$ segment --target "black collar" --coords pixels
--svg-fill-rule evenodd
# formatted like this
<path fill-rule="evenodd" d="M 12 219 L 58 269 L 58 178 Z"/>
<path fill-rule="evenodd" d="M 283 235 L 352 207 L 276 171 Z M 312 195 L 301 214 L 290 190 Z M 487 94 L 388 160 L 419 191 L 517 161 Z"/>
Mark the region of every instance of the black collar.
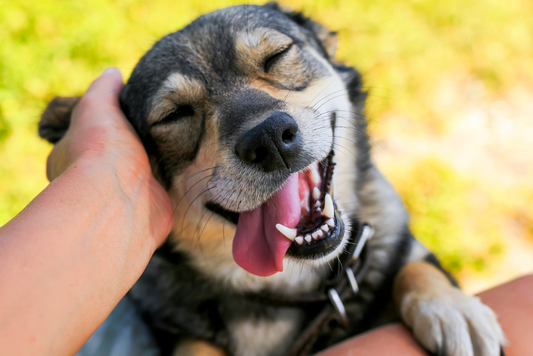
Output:
<path fill-rule="evenodd" d="M 307 309 L 309 307 L 319 311 L 303 331 L 286 356 L 296 356 L 308 354 L 322 330 L 324 325 L 335 319 L 344 327 L 348 327 L 348 319 L 344 305 L 344 302 L 358 293 L 359 285 L 368 271 L 370 263 L 370 246 L 366 243 L 374 235 L 374 229 L 368 224 L 355 220 L 353 230 L 346 249 L 339 257 L 332 267 L 332 271 L 324 281 L 319 289 L 315 291 L 298 295 L 290 295 L 265 292 L 247 293 L 243 295 L 246 299 L 265 305 L 284 307 L 294 307 Z M 173 251 L 170 243 L 166 243 L 155 253 L 172 263 L 183 263 L 183 255 Z"/>
<path fill-rule="evenodd" d="M 305 308 L 312 306 L 314 310 L 321 310 L 302 332 L 287 355 L 294 356 L 308 354 L 325 324 L 334 319 L 338 320 L 343 327 L 348 327 L 348 319 L 344 305 L 345 301 L 358 293 L 360 283 L 368 271 L 370 263 L 370 246 L 366 243 L 374 235 L 374 229 L 369 225 L 356 220 L 354 224 L 354 229 L 348 243 L 348 248 L 340 255 L 332 270 L 318 291 L 297 295 L 288 295 L 265 292 L 244 294 L 247 299 L 266 305 Z"/>

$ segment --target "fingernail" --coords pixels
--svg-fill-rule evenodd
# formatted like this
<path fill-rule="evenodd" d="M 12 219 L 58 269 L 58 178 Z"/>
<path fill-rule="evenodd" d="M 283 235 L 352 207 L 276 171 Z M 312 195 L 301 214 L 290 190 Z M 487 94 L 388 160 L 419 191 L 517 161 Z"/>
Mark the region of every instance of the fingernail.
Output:
<path fill-rule="evenodd" d="M 119 72 L 119 69 L 115 67 L 109 67 L 107 68 L 103 71 L 101 75 L 107 75 L 113 73 Z"/>

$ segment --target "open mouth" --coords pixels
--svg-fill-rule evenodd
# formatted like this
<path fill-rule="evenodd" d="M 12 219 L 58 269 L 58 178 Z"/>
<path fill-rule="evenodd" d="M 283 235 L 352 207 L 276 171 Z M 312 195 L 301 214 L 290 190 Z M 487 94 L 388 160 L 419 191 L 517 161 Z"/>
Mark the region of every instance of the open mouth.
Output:
<path fill-rule="evenodd" d="M 268 200 L 253 210 L 239 213 L 231 212 L 214 203 L 207 203 L 206 208 L 231 221 L 235 222 L 237 227 L 233 244 L 233 255 L 235 262 L 250 273 L 261 276 L 268 276 L 283 270 L 283 260 L 285 256 L 303 260 L 317 260 L 333 252 L 341 244 L 344 233 L 344 225 L 332 196 L 332 178 L 335 164 L 333 160 L 334 153 L 332 150 L 325 159 L 309 166 L 300 172 L 291 174 L 282 187 Z"/>
<path fill-rule="evenodd" d="M 299 194 L 301 210 L 299 222 L 293 229 L 279 224 L 275 225 L 277 229 L 292 242 L 286 255 L 307 259 L 315 259 L 326 255 L 335 250 L 340 243 L 344 232 L 344 226 L 332 197 L 332 179 L 334 167 L 333 158 L 334 154 L 332 150 L 329 155 L 323 160 L 310 166 L 298 174 L 299 184 Z"/>

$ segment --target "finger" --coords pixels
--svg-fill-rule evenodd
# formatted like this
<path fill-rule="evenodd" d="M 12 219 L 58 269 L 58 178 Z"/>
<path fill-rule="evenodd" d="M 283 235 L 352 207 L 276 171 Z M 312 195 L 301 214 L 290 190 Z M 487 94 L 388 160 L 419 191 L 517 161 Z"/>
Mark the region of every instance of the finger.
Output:
<path fill-rule="evenodd" d="M 122 75 L 118 68 L 110 67 L 105 70 L 99 77 L 94 80 L 74 110 L 72 115 L 71 122 L 75 125 L 78 120 L 81 120 L 85 117 L 90 117 L 89 121 L 94 123 L 95 119 L 97 124 L 100 118 L 108 118 L 110 114 L 115 114 L 123 116 L 119 103 L 119 94 L 123 86 Z M 107 115 L 103 115 L 97 111 L 105 111 Z"/>
<path fill-rule="evenodd" d="M 110 67 L 105 69 L 102 73 L 98 78 L 94 80 L 84 95 L 94 95 L 101 96 L 103 101 L 104 100 L 118 103 L 118 95 L 123 85 L 123 80 L 121 72 L 118 68 Z"/>
<path fill-rule="evenodd" d="M 108 68 L 97 78 L 92 83 L 73 111 L 69 128 L 66 134 L 60 141 L 56 143 L 47 161 L 47 177 L 51 181 L 64 172 L 69 165 L 85 150 L 92 145 L 100 145 L 103 136 L 96 140 L 94 135 L 101 135 L 101 128 L 114 128 L 121 132 L 125 130 L 134 133 L 122 112 L 118 100 L 118 96 L 123 85 L 121 72 L 116 68 Z M 85 138 L 80 141 L 80 137 Z"/>

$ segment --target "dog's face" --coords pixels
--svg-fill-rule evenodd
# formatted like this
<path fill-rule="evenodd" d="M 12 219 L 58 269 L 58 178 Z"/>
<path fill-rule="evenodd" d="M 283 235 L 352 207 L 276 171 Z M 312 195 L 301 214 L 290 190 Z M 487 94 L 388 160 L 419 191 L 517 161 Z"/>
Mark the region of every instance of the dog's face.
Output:
<path fill-rule="evenodd" d="M 338 177 L 347 171 L 354 172 L 356 148 L 350 128 L 353 109 L 345 82 L 331 61 L 335 45 L 334 34 L 298 14 L 292 18 L 274 6 L 251 6 L 243 5 L 220 10 L 201 17 L 182 30 L 164 37 L 139 62 L 121 95 L 123 109 L 139 132 L 154 162 L 154 169 L 169 190 L 175 206 L 175 227 L 171 237 L 182 249 L 205 251 L 222 248 L 233 240 L 233 257 L 238 264 L 252 274 L 266 276 L 283 270 L 284 261 L 308 264 L 322 264 L 333 259 L 342 251 L 349 235 L 349 220 L 335 194 L 340 183 L 352 187 L 343 190 L 343 201 L 353 204 L 355 198 L 348 193 L 355 189 L 353 175 Z"/>

